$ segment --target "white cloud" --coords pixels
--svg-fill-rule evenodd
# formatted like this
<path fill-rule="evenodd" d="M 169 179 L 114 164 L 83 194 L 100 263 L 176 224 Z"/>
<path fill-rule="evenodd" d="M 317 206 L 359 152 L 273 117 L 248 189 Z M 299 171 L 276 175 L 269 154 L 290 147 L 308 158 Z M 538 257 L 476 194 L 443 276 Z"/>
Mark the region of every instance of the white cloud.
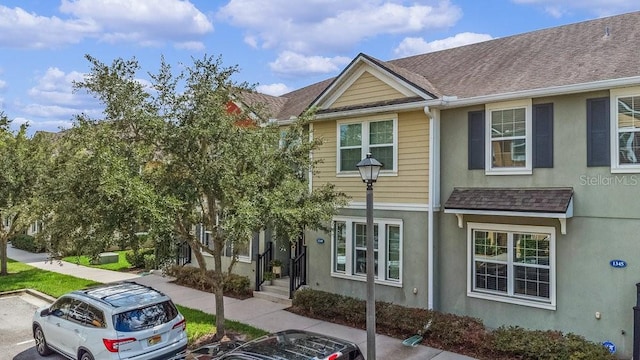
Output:
<path fill-rule="evenodd" d="M 102 39 L 109 41 L 118 41 L 122 40 L 135 41 L 150 41 L 150 44 L 167 39 L 182 42 L 194 36 L 201 36 L 213 31 L 213 26 L 207 17 L 188 1 L 172 0 L 62 0 L 60 11 L 77 17 L 81 19 L 91 19 L 100 25 L 104 32 Z"/>
<path fill-rule="evenodd" d="M 288 86 L 282 83 L 273 83 L 275 84 L 261 85 L 257 85 L 256 90 L 260 93 L 261 93 L 274 96 L 279 96 L 289 92 L 293 90 L 288 87 Z"/>
<path fill-rule="evenodd" d="M 305 56 L 301 54 L 290 51 L 285 51 L 280 53 L 277 59 L 269 64 L 272 71 L 285 76 L 301 76 L 330 73 L 338 71 L 345 65 L 349 63 L 351 59 L 347 57 L 333 57 L 311 56 Z"/>
<path fill-rule="evenodd" d="M 400 57 L 405 57 L 413 55 L 438 51 L 461 46 L 480 42 L 484 41 L 491 40 L 492 36 L 485 34 L 481 34 L 465 32 L 466 33 L 461 33 L 449 38 L 427 42 L 422 38 L 412 37 L 406 38 L 394 49 L 394 53 Z"/>
<path fill-rule="evenodd" d="M 562 1 L 552 0 L 511 0 L 515 3 L 520 4 L 526 4 L 539 5 L 549 14 L 554 17 L 558 18 L 571 13 L 576 10 L 585 11 L 600 16 L 607 16 L 638 9 L 638 0 L 566 0 Z"/>
<path fill-rule="evenodd" d="M 90 20 L 80 19 L 63 20 L 57 17 L 46 17 L 27 12 L 19 7 L 14 8 L 10 8 L 0 5 L 0 46 L 19 48 L 53 48 L 65 45 L 79 43 L 86 36 L 91 36 L 97 34 L 99 27 Z"/>
<path fill-rule="evenodd" d="M 198 41 L 185 41 L 187 42 L 176 43 L 175 46 L 177 49 L 181 49 L 197 51 L 201 51 L 205 49 L 205 45 L 202 42 Z"/>
<path fill-rule="evenodd" d="M 45 131 L 56 132 L 61 129 L 67 129 L 72 127 L 72 122 L 63 120 L 35 120 L 22 117 L 18 117 L 12 120 L 12 127 L 17 129 L 23 124 L 27 124 L 29 127 L 29 132 L 32 133 L 36 131 Z"/>
<path fill-rule="evenodd" d="M 70 107 L 65 107 L 57 105 L 30 104 L 22 108 L 23 112 L 28 115 L 41 118 L 66 118 L 71 119 L 74 115 L 79 113 L 78 109 Z"/>
<path fill-rule="evenodd" d="M 0 80 L 0 91 L 1 91 L 6 88 L 7 82 L 1 79 Z"/>
<path fill-rule="evenodd" d="M 28 93 L 33 100 L 39 103 L 65 105 L 77 105 L 82 104 L 85 100 L 78 94 L 73 94 L 73 81 L 82 81 L 84 76 L 82 73 L 73 71 L 69 73 L 65 73 L 55 66 L 47 69 L 44 75 L 37 80 L 37 85 L 31 88 Z"/>
<path fill-rule="evenodd" d="M 401 0 L 369 0 L 355 1 L 333 0 L 311 0 L 307 1 L 287 0 L 232 0 L 218 12 L 218 16 L 232 24 L 246 29 L 245 41 L 252 47 L 271 48 L 293 51 L 307 55 L 323 52 L 339 52 L 349 50 L 361 40 L 381 35 L 409 33 L 452 26 L 459 20 L 462 14 L 461 9 L 447 0 L 441 0 L 437 6 L 422 5 L 417 3 L 406 5 Z"/>
<path fill-rule="evenodd" d="M 70 124 L 74 116 L 83 113 L 93 117 L 100 117 L 103 109 L 96 99 L 82 91 L 74 92 L 73 82 L 83 80 L 84 74 L 79 72 L 73 71 L 67 73 L 56 67 L 50 67 L 36 81 L 36 85 L 29 89 L 30 102 L 27 104 L 16 102 L 13 105 L 21 115 L 20 121 L 28 121 L 31 129 L 39 130 L 56 131 L 59 126 L 66 126 Z"/>
<path fill-rule="evenodd" d="M 0 5 L 0 46 L 18 48 L 54 48 L 82 42 L 85 38 L 98 38 L 107 42 L 134 42 L 146 46 L 156 46 L 169 41 L 181 44 L 192 42 L 213 31 L 213 23 L 189 1 L 175 0 L 62 0 L 59 10 L 65 17 L 53 16 L 49 17 L 27 12 L 19 7 L 11 8 Z"/>

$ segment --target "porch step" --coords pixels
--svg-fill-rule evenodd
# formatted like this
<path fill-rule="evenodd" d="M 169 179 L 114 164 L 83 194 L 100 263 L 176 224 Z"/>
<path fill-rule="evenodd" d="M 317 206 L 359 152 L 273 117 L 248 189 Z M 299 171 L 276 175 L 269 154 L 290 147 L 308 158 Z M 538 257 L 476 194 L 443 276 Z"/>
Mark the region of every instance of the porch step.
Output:
<path fill-rule="evenodd" d="M 288 306 L 292 306 L 292 302 L 289 298 L 289 278 L 279 278 L 273 280 L 273 285 L 268 285 L 264 282 L 261 286 L 261 291 L 254 291 L 254 297 L 263 299 Z"/>

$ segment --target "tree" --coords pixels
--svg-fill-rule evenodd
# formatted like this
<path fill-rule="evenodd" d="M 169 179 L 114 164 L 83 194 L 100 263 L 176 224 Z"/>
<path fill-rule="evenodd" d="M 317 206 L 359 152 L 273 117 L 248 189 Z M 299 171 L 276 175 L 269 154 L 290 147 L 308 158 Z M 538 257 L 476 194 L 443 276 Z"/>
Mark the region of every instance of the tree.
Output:
<path fill-rule="evenodd" d="M 38 219 L 33 215 L 38 201 L 36 192 L 42 179 L 43 172 L 47 157 L 46 146 L 47 137 L 42 134 L 37 134 L 30 139 L 27 135 L 27 124 L 22 124 L 16 133 L 10 129 L 11 121 L 4 113 L 0 113 L 0 262 L 0 275 L 7 275 L 7 252 L 8 240 L 17 235 L 26 232 L 30 224 Z"/>
<path fill-rule="evenodd" d="M 47 180 L 40 190 L 40 197 L 45 205 L 40 215 L 46 225 L 43 234 L 55 252 L 74 253 L 96 257 L 100 253 L 115 245 L 139 250 L 139 233 L 146 232 L 149 228 L 162 229 L 172 224 L 170 214 L 162 211 L 166 208 L 152 186 L 145 179 L 139 168 L 146 162 L 147 154 L 140 142 L 132 141 L 127 136 L 115 135 L 124 133 L 112 122 L 95 122 L 81 115 L 75 119 L 73 128 L 64 132 L 56 141 L 54 153 L 47 174 Z"/>
<path fill-rule="evenodd" d="M 309 153 L 320 144 L 319 140 L 311 140 L 306 128 L 312 114 L 306 114 L 285 130 L 267 122 L 268 116 L 260 104 L 250 103 L 251 113 L 228 111 L 230 102 L 249 98 L 252 93 L 250 86 L 234 82 L 231 77 L 238 72 L 237 67 L 224 67 L 220 58 L 205 56 L 201 59 L 193 59 L 193 64 L 174 74 L 171 67 L 163 59 L 158 74 L 151 74 L 151 86 L 145 87 L 134 77 L 140 68 L 136 60 L 125 61 L 118 59 L 109 67 L 92 57 L 86 56 L 92 65 L 91 74 L 78 84 L 78 88 L 87 90 L 105 103 L 106 121 L 116 124 L 111 139 L 123 138 L 122 132 L 136 135 L 135 140 L 154 148 L 153 155 L 143 167 L 142 175 L 154 186 L 155 192 L 171 206 L 164 209 L 172 213 L 174 235 L 191 246 L 199 266 L 203 271 L 207 268 L 202 252 L 210 253 L 213 259 L 214 289 L 218 335 L 225 334 L 223 288 L 226 274 L 231 272 L 235 261 L 225 270 L 222 266 L 222 255 L 226 244 L 238 248 L 246 245 L 254 232 L 270 227 L 282 238 L 288 241 L 296 240 L 304 227 L 318 228 L 327 223 L 338 207 L 345 205 L 345 196 L 327 184 L 310 192 L 306 176 L 315 169 Z M 196 238 L 192 228 L 199 222 L 212 232 L 212 248 L 205 247 Z"/>

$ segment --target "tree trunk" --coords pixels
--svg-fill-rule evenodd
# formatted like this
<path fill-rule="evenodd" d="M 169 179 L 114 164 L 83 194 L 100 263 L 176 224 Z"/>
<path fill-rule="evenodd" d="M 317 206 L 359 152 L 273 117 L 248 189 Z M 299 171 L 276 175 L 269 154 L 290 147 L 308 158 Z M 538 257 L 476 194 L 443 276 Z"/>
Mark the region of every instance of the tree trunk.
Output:
<path fill-rule="evenodd" d="M 217 249 L 222 249 L 224 242 L 220 239 L 216 238 L 215 240 L 216 244 L 213 256 L 214 258 L 214 292 L 215 298 L 216 320 L 216 337 L 219 339 L 223 337 L 226 331 L 225 326 L 224 301 L 224 275 L 222 271 L 222 253 Z"/>
<path fill-rule="evenodd" d="M 8 275 L 7 264 L 7 248 L 8 240 L 5 236 L 0 239 L 0 276 L 4 276 Z"/>
<path fill-rule="evenodd" d="M 187 242 L 191 248 L 191 250 L 196 259 L 199 269 L 203 271 L 203 272 L 207 270 L 206 260 L 205 259 L 202 253 L 202 251 L 200 251 L 200 245 L 197 241 L 189 240 Z"/>
<path fill-rule="evenodd" d="M 223 286 L 221 284 L 215 288 L 215 297 L 216 319 L 216 338 L 220 339 L 224 336 L 226 332 L 225 325 L 224 302 Z"/>

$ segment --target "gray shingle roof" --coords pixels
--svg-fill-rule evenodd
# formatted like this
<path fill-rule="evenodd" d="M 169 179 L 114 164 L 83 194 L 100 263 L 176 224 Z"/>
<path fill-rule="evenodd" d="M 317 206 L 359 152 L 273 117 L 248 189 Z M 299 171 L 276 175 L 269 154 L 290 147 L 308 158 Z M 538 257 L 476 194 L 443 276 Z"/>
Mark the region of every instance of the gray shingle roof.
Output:
<path fill-rule="evenodd" d="M 640 58 L 636 45 L 640 43 L 640 11 L 604 18 L 511 36 L 474 44 L 385 62 L 363 55 L 383 68 L 427 92 L 439 97 L 443 95 L 466 98 L 569 85 L 640 76 Z M 328 79 L 284 95 L 286 101 L 276 118 L 285 119 L 301 114 L 335 79 Z"/>
<path fill-rule="evenodd" d="M 566 188 L 455 188 L 444 205 L 445 209 L 500 211 L 528 212 L 549 213 L 566 213 L 573 195 L 573 189 L 568 187 Z"/>

